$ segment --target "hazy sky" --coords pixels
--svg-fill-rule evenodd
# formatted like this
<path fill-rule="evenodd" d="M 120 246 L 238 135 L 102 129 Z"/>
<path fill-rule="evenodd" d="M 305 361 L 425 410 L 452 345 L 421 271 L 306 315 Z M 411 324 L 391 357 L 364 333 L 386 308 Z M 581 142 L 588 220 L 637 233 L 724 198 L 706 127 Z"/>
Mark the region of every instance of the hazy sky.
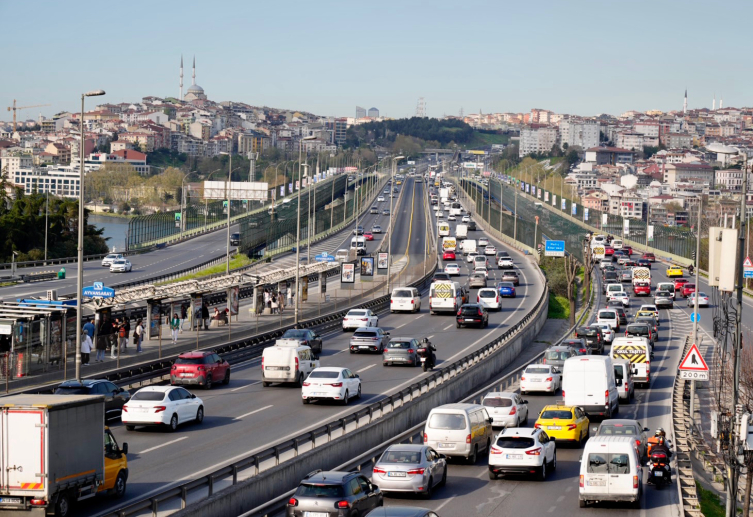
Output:
<path fill-rule="evenodd" d="M 357 1 L 141 1 L 0 1 L 4 49 L 0 88 L 1 119 L 11 119 L 6 109 L 15 97 L 20 105 L 51 103 L 51 107 L 24 110 L 23 119 L 80 109 L 80 92 L 100 88 L 108 91 L 102 102 L 138 101 L 145 96 L 178 96 L 179 59 L 184 54 L 184 92 L 191 83 L 191 58 L 197 56 L 197 81 L 213 101 L 233 100 L 258 105 L 305 110 L 323 115 L 354 116 L 355 106 L 377 107 L 384 116 L 413 116 L 419 96 L 425 98 L 428 115 L 488 112 L 525 112 L 534 107 L 586 115 L 650 109 L 681 109 L 684 90 L 688 87 L 689 107 L 711 107 L 712 96 L 724 97 L 724 106 L 749 106 L 753 69 L 750 60 L 751 38 L 747 23 L 753 13 L 753 3 L 746 1 L 539 1 Z"/>

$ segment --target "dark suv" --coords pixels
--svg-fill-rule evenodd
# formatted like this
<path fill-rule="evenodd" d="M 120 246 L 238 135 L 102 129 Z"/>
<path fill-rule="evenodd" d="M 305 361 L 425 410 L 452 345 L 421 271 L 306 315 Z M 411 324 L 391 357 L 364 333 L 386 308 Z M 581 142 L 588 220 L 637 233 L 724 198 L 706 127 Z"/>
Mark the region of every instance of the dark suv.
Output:
<path fill-rule="evenodd" d="M 383 506 L 383 496 L 378 486 L 374 485 L 362 474 L 358 472 L 343 472 L 333 471 L 325 472 L 318 470 L 309 474 L 303 479 L 295 493 L 288 501 L 286 512 L 286 517 L 302 517 L 310 515 L 333 517 L 343 517 L 364 516 L 374 509 Z"/>
<path fill-rule="evenodd" d="M 239 233 L 232 233 L 231 235 L 230 242 L 231 246 L 239 246 L 240 244 L 241 238 L 241 234 Z"/>
<path fill-rule="evenodd" d="M 604 348 L 604 337 L 600 328 L 594 327 L 578 327 L 575 332 L 575 337 L 585 339 L 588 347 L 592 354 L 599 355 L 603 354 Z"/>
<path fill-rule="evenodd" d="M 456 324 L 457 328 L 473 325 L 483 328 L 488 326 L 488 312 L 481 304 L 464 304 L 458 311 L 456 318 Z"/>
<path fill-rule="evenodd" d="M 86 379 L 79 381 L 72 380 L 64 382 L 57 387 L 54 392 L 55 395 L 100 395 L 105 397 L 105 417 L 107 420 L 120 417 L 123 405 L 130 400 L 130 393 L 126 390 L 117 386 L 108 380 Z"/>

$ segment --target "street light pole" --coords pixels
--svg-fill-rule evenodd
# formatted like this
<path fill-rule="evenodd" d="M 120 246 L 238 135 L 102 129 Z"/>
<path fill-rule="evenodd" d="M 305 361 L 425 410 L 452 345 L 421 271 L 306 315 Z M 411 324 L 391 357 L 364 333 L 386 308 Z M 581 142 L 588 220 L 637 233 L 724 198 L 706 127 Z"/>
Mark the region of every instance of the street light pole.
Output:
<path fill-rule="evenodd" d="M 46 192 L 46 196 L 45 219 L 45 250 L 44 255 L 45 267 L 46 265 L 47 258 L 48 252 L 48 227 L 49 199 L 49 186 Z"/>
<path fill-rule="evenodd" d="M 79 171 L 79 193 L 78 197 L 79 207 L 78 219 L 77 278 L 76 306 L 77 310 L 76 319 L 75 353 L 75 374 L 76 380 L 80 381 L 81 377 L 81 356 L 80 352 L 81 348 L 82 319 L 83 315 L 82 299 L 83 283 L 83 255 L 85 224 L 84 213 L 84 169 L 85 139 L 84 116 L 84 105 L 85 97 L 96 96 L 101 96 L 106 93 L 102 90 L 95 90 L 81 94 L 81 117 L 80 121 L 81 135 L 79 147 L 80 154 Z"/>
<path fill-rule="evenodd" d="M 313 136 L 308 136 L 300 139 L 299 150 L 299 171 L 298 178 L 297 201 L 297 221 L 296 244 L 296 267 L 295 290 L 294 324 L 297 325 L 299 320 L 299 303 L 300 293 L 299 289 L 300 271 L 300 246 L 301 204 L 301 189 L 302 185 L 300 156 L 302 152 L 303 141 L 317 138 Z M 308 163 L 302 165 L 308 169 Z"/>
<path fill-rule="evenodd" d="M 393 204 L 394 182 L 397 166 L 397 161 L 404 158 L 404 156 L 397 156 L 392 158 L 392 164 L 390 180 L 390 212 L 389 216 L 388 247 L 388 260 L 387 283 L 387 294 L 390 294 L 390 287 L 391 267 L 392 261 L 391 246 L 393 230 Z"/>
<path fill-rule="evenodd" d="M 185 180 L 189 175 L 193 174 L 193 172 L 188 172 L 183 178 L 181 184 L 181 208 L 180 231 L 180 239 L 182 240 L 185 227 L 184 219 L 185 215 L 185 211 L 186 197 L 184 184 Z"/>
<path fill-rule="evenodd" d="M 227 213 L 226 249 L 226 275 L 229 275 L 230 271 L 230 248 L 231 214 L 231 192 L 230 188 L 231 186 L 232 164 L 232 155 L 233 151 L 231 142 L 229 165 L 228 177 L 226 185 Z"/>

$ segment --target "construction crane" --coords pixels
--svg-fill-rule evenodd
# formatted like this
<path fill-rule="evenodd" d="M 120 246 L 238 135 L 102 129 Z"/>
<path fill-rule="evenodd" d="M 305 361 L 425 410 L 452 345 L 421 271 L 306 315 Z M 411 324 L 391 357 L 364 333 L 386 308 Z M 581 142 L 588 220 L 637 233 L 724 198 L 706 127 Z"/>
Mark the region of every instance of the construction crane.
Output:
<path fill-rule="evenodd" d="M 17 118 L 16 114 L 17 110 L 27 109 L 32 108 L 50 106 L 50 104 L 35 105 L 18 107 L 16 104 L 16 98 L 13 101 L 13 106 L 7 108 L 7 111 L 13 111 L 13 131 L 16 132 L 17 130 Z"/>

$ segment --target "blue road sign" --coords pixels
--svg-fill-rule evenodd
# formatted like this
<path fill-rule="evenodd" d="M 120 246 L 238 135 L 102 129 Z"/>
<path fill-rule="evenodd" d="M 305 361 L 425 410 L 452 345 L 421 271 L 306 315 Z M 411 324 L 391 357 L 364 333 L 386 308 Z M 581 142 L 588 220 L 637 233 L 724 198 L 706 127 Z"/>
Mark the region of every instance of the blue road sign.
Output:
<path fill-rule="evenodd" d="M 110 298 L 114 297 L 115 293 L 114 289 L 105 287 L 102 282 L 95 282 L 92 286 L 84 287 L 82 291 L 82 296 L 92 298 L 96 297 L 101 298 Z"/>
<path fill-rule="evenodd" d="M 700 314 L 695 312 L 692 312 L 690 316 L 691 322 L 700 322 L 701 318 Z"/>
<path fill-rule="evenodd" d="M 753 269 L 744 269 L 743 274 L 744 272 L 744 278 L 753 278 Z"/>
<path fill-rule="evenodd" d="M 545 243 L 545 256 L 564 257 L 565 253 L 565 241 L 547 240 Z"/>
<path fill-rule="evenodd" d="M 319 255 L 315 255 L 315 260 L 318 262 L 333 262 L 336 260 L 334 256 L 330 255 L 325 252 L 323 252 Z"/>

